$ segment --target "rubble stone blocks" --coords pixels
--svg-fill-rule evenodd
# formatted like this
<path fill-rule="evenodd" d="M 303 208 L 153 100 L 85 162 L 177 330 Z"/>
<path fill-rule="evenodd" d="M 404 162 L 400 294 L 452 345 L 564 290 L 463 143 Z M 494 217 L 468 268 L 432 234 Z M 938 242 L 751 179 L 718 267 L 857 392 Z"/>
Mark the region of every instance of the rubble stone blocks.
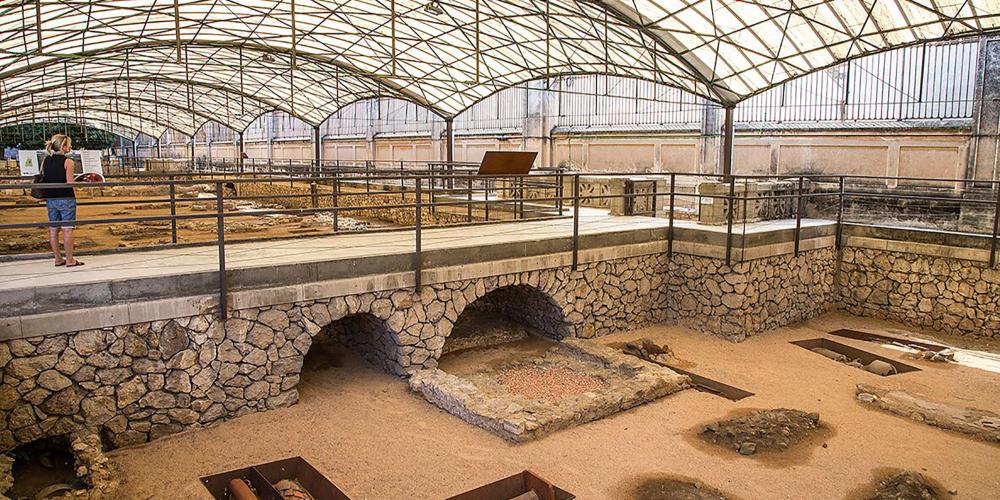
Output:
<path fill-rule="evenodd" d="M 728 266 L 718 259 L 676 254 L 667 266 L 667 295 L 672 298 L 664 304 L 671 319 L 694 329 L 708 332 L 736 341 L 776 328 L 806 320 L 826 312 L 835 301 L 834 278 L 836 267 L 836 252 L 830 248 L 800 252 L 798 257 L 791 255 L 775 256 L 738 263 Z"/>
<path fill-rule="evenodd" d="M 421 370 L 413 374 L 409 380 L 411 389 L 442 409 L 466 421 L 514 442 L 528 441 L 562 429 L 593 421 L 688 388 L 690 379 L 666 368 L 625 355 L 613 349 L 584 340 L 567 339 L 539 360 L 527 362 L 532 366 L 569 368 L 574 372 L 601 378 L 607 385 L 600 391 L 593 391 L 565 397 L 557 401 L 538 400 L 507 392 L 496 383 L 496 374 L 491 372 L 467 378 L 461 378 L 436 369 Z"/>
<path fill-rule="evenodd" d="M 851 314 L 889 320 L 950 334 L 1000 338 L 1000 270 L 987 268 L 984 264 L 960 259 L 919 255 L 915 253 L 857 248 L 844 248 L 838 276 L 839 306 Z"/>

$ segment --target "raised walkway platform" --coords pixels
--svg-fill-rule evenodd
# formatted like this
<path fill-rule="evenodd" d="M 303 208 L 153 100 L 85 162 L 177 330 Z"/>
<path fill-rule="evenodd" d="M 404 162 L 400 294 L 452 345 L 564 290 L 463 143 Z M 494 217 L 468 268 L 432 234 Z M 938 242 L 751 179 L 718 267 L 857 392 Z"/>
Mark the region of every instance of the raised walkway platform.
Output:
<path fill-rule="evenodd" d="M 212 244 L 194 247 L 156 249 L 87 256 L 84 268 L 55 268 L 50 259 L 12 261 L 0 264 L 0 339 L 24 337 L 160 319 L 218 307 L 218 247 Z M 374 290 L 378 281 L 391 280 L 393 286 L 413 286 L 415 233 L 411 230 L 227 244 L 226 259 L 230 306 L 235 309 L 260 305 L 258 290 L 298 287 L 287 299 L 302 300 L 302 284 L 323 283 L 347 286 L 345 280 L 353 280 L 351 288 Z M 554 263 L 566 261 L 572 248 L 573 220 L 563 219 L 433 228 L 422 230 L 423 283 L 435 283 L 435 274 L 448 270 L 452 278 L 461 267 L 525 258 L 550 258 Z M 658 245 L 630 253 L 664 251 L 669 221 L 647 217 L 611 216 L 597 209 L 581 212 L 579 251 L 584 262 L 588 251 L 638 245 Z M 736 261 L 792 252 L 795 221 L 771 221 L 734 226 L 732 257 Z M 708 226 L 689 221 L 675 221 L 674 252 L 722 259 L 726 253 L 726 226 Z M 801 248 L 805 250 L 833 245 L 834 222 L 819 220 L 802 220 Z"/>

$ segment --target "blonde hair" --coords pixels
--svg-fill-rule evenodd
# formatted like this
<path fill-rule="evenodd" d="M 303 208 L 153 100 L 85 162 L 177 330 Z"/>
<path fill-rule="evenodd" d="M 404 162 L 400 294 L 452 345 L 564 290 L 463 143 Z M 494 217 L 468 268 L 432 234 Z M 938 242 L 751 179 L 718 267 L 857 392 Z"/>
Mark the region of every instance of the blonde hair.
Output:
<path fill-rule="evenodd" d="M 52 136 L 50 140 L 46 142 L 45 148 L 49 155 L 52 155 L 58 153 L 62 153 L 66 148 L 72 149 L 72 141 L 69 136 L 62 134 L 57 134 Z"/>

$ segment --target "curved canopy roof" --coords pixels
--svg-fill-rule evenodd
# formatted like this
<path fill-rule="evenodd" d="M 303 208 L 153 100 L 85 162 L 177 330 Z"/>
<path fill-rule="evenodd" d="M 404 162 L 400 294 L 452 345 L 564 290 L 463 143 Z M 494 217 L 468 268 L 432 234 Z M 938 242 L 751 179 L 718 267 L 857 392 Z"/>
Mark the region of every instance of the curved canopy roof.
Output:
<path fill-rule="evenodd" d="M 155 135 L 166 126 L 189 134 L 211 119 L 241 131 L 261 113 L 278 108 L 316 126 L 344 105 L 371 97 L 398 97 L 418 103 L 445 117 L 454 116 L 494 92 L 525 81 L 555 75 L 593 73 L 635 77 L 678 87 L 727 106 L 793 78 L 852 58 L 898 46 L 977 34 L 1000 28 L 1000 0 L 310 0 L 17 0 L 0 0 L 0 121 L 50 114 L 92 115 Z"/>

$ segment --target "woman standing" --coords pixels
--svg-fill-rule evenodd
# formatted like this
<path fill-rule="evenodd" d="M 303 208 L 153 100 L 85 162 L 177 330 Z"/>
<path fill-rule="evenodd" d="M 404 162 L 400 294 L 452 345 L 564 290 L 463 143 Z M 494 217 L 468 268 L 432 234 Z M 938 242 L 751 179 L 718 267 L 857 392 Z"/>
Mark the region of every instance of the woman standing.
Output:
<path fill-rule="evenodd" d="M 64 188 L 48 188 L 44 190 L 49 222 L 68 222 L 62 226 L 65 259 L 60 252 L 58 233 L 60 226 L 53 226 L 49 227 L 50 237 L 50 243 L 55 259 L 55 266 L 76 267 L 84 264 L 73 257 L 73 223 L 76 219 L 76 202 L 74 190 L 71 186 Z M 49 155 L 43 162 L 43 183 L 64 184 L 73 184 L 74 162 L 65 155 L 71 151 L 72 141 L 67 135 L 58 134 L 53 136 L 46 144 L 46 149 Z"/>

